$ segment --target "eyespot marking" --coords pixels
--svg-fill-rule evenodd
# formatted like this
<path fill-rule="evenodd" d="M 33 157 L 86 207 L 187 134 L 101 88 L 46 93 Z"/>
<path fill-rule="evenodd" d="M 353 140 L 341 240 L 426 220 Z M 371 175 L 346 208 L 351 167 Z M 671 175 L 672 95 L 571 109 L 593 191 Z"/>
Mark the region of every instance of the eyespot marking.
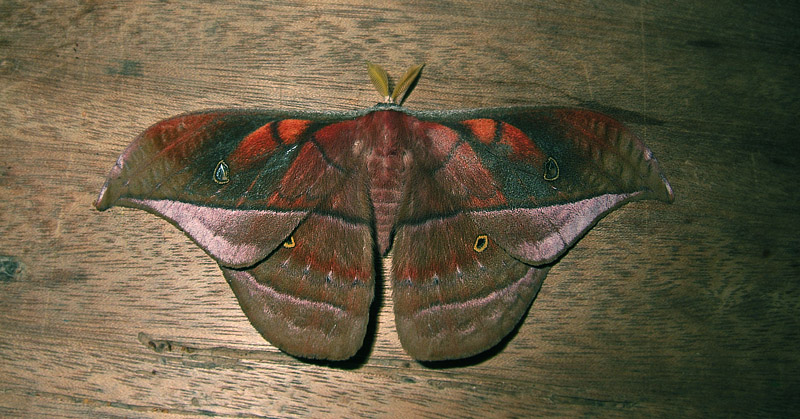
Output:
<path fill-rule="evenodd" d="M 214 170 L 213 175 L 213 179 L 215 183 L 220 184 L 225 184 L 230 181 L 229 174 L 229 166 L 224 160 L 220 160 L 217 164 Z"/>
<path fill-rule="evenodd" d="M 488 237 L 485 235 L 479 235 L 476 239 L 473 247 L 474 251 L 478 252 L 479 253 L 484 251 L 488 246 Z"/>
<path fill-rule="evenodd" d="M 543 171 L 543 176 L 546 181 L 553 181 L 559 178 L 560 170 L 557 161 L 553 157 L 549 157 L 544 164 Z"/>

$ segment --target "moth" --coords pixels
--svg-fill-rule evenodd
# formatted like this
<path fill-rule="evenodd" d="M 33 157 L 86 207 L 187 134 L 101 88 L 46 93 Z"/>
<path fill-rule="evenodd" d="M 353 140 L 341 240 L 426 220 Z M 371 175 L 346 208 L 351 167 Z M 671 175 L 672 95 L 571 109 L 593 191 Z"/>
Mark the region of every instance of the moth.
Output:
<path fill-rule="evenodd" d="M 356 112 L 289 112 L 262 110 L 215 110 L 184 114 L 156 123 L 141 134 L 118 158 L 94 206 L 101 211 L 113 206 L 133 207 L 154 213 L 178 227 L 217 262 L 246 316 L 264 338 L 286 353 L 301 358 L 343 360 L 352 357 L 363 344 L 380 264 L 390 252 L 392 261 L 387 282 L 391 285 L 397 332 L 405 351 L 416 360 L 433 361 L 468 357 L 490 349 L 514 328 L 532 303 L 550 267 L 604 215 L 627 202 L 646 198 L 672 202 L 673 193 L 650 150 L 626 127 L 608 116 L 584 109 L 520 107 L 446 111 L 411 111 L 400 105 L 418 79 L 422 66 L 411 67 L 390 94 L 388 77 L 384 69 L 368 63 L 369 74 L 384 102 Z"/>

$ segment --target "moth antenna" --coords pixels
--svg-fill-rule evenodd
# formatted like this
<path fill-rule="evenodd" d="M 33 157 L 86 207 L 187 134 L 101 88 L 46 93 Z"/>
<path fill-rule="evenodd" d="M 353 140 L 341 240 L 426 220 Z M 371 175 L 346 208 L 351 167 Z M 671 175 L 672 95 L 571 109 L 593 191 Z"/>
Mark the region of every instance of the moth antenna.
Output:
<path fill-rule="evenodd" d="M 389 81 L 387 72 L 380 66 L 367 61 L 368 74 L 372 82 L 379 94 L 383 97 L 385 102 L 392 102 L 389 93 Z"/>
<path fill-rule="evenodd" d="M 425 64 L 423 63 L 409 68 L 396 85 L 391 95 L 391 102 L 399 105 L 402 104 L 415 85 L 421 74 L 421 72 Z"/>

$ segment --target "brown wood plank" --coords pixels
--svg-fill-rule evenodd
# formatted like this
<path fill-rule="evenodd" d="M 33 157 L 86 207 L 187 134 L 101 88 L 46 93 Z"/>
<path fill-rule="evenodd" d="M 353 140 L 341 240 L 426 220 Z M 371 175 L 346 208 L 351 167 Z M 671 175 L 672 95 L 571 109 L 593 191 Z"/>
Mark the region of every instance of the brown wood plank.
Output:
<path fill-rule="evenodd" d="M 800 391 L 800 263 L 797 120 L 800 88 L 800 6 L 689 1 L 610 2 L 400 2 L 389 5 L 365 1 L 192 3 L 194 2 L 53 1 L 0 3 L 0 243 L 0 415 L 131 416 L 154 414 L 273 416 L 387 416 L 405 412 L 421 416 L 732 415 L 788 415 L 797 410 Z M 523 104 L 585 105 L 611 113 L 629 124 L 651 146 L 677 193 L 674 205 L 640 201 L 607 216 L 553 268 L 526 319 L 506 346 L 478 362 L 433 369 L 413 361 L 401 350 L 394 328 L 390 294 L 385 288 L 370 355 L 348 369 L 308 363 L 286 356 L 264 341 L 246 320 L 215 264 L 174 227 L 144 212 L 117 208 L 100 214 L 91 206 L 109 169 L 123 148 L 144 128 L 164 117 L 202 108 L 241 107 L 304 110 L 348 110 L 369 107 L 379 100 L 367 77 L 365 59 L 384 65 L 395 78 L 409 65 L 427 62 L 422 79 L 405 106 L 415 109 L 444 109 Z"/>

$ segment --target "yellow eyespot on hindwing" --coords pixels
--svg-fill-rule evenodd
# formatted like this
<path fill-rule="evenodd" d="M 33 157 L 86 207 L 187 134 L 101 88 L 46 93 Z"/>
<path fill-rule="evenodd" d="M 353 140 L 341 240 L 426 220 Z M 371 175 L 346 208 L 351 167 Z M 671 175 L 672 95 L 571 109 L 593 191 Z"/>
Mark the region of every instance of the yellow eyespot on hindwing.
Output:
<path fill-rule="evenodd" d="M 283 247 L 288 248 L 292 248 L 296 246 L 293 236 L 291 236 L 283 243 Z"/>
<path fill-rule="evenodd" d="M 557 161 L 552 157 L 548 157 L 547 161 L 545 162 L 543 170 L 544 172 L 543 176 L 546 181 L 553 181 L 559 178 L 559 167 Z"/>
<path fill-rule="evenodd" d="M 485 235 L 479 235 L 476 239 L 473 247 L 474 251 L 478 252 L 479 253 L 483 251 L 487 248 L 488 244 L 488 237 Z"/>
<path fill-rule="evenodd" d="M 214 182 L 218 184 L 225 184 L 230 181 L 229 174 L 229 166 L 224 160 L 220 160 L 217 164 L 214 170 L 213 177 Z"/>

